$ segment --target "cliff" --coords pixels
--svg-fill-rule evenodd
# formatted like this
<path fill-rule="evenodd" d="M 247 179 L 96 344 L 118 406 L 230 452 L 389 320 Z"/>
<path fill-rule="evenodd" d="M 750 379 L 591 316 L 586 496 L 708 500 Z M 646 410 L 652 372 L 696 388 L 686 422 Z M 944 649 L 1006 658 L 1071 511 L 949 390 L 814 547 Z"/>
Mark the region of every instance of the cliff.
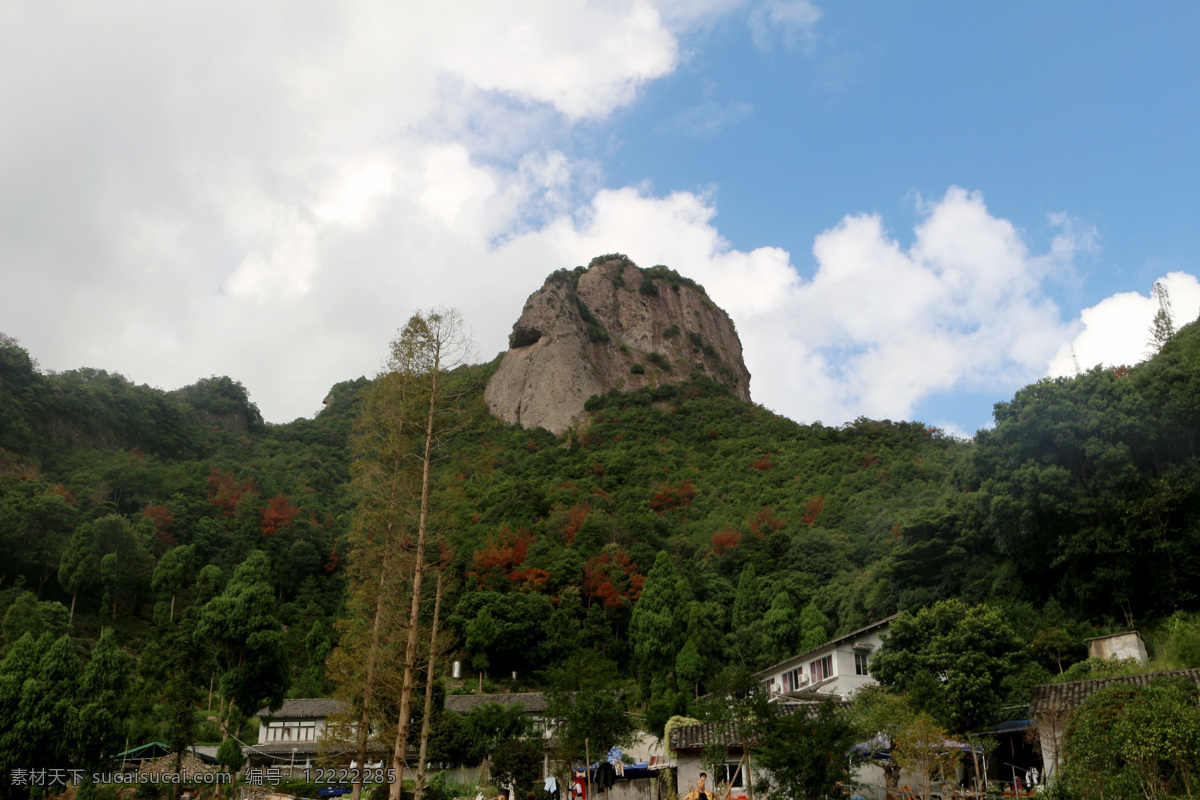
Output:
<path fill-rule="evenodd" d="M 736 397 L 749 401 L 750 375 L 743 362 L 741 344 L 731 319 L 709 299 L 702 287 L 663 266 L 642 270 L 622 255 L 595 258 L 588 269 L 558 270 L 528 300 L 509 338 L 509 348 L 484 393 L 492 414 L 527 428 L 542 427 L 560 436 L 582 415 L 587 398 L 616 389 L 629 392 L 646 386 L 681 382 L 699 372 L 726 386 Z"/>

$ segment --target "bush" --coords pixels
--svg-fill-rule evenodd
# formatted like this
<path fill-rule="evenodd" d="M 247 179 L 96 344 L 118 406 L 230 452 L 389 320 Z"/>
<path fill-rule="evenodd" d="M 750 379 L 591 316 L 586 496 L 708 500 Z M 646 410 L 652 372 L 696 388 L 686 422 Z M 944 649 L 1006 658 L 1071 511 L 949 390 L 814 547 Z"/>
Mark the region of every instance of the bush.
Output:
<path fill-rule="evenodd" d="M 668 359 L 660 353 L 654 352 L 647 355 L 647 361 L 657 367 L 661 370 L 668 373 L 672 371 L 671 365 Z"/>
<path fill-rule="evenodd" d="M 639 363 L 635 363 L 631 366 L 630 371 L 631 373 L 640 375 L 645 373 L 645 366 Z"/>
<path fill-rule="evenodd" d="M 1124 683 L 1108 686 L 1088 698 L 1070 715 L 1064 737 L 1064 776 L 1067 789 L 1090 797 L 1139 798 L 1182 794 L 1200 770 L 1200 689 L 1190 681 L 1166 678 L 1156 680 L 1145 686 Z"/>
<path fill-rule="evenodd" d="M 220 746 L 217 753 L 216 758 L 217 763 L 225 767 L 231 772 L 236 772 L 241 768 L 244 763 L 245 759 L 241 749 L 238 745 L 234 738 L 230 737 L 223 742 Z"/>

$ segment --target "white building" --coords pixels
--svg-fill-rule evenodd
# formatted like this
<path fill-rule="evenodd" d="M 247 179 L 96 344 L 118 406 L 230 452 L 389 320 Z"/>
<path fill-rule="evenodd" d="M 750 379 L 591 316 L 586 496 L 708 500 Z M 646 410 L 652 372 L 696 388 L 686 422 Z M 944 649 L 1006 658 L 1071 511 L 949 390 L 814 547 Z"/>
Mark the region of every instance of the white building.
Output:
<path fill-rule="evenodd" d="M 765 687 L 772 699 L 806 701 L 821 699 L 831 696 L 842 699 L 848 699 L 861 689 L 876 682 L 870 672 L 870 658 L 880 647 L 896 614 L 855 631 L 829 641 L 814 649 L 789 658 L 754 675 Z"/>
<path fill-rule="evenodd" d="M 255 714 L 260 720 L 258 744 L 243 747 L 247 767 L 269 767 L 299 773 L 305 770 L 315 770 L 319 756 L 345 762 L 353 759 L 353 742 L 338 739 L 353 739 L 353 725 L 340 731 L 343 735 L 338 737 L 333 730 L 327 731 L 330 716 L 341 720 L 344 726 L 351 707 L 343 701 L 330 698 L 287 699 L 276 712 L 264 707 Z M 386 744 L 372 739 L 368 744 L 368 768 L 381 767 L 388 750 Z"/>

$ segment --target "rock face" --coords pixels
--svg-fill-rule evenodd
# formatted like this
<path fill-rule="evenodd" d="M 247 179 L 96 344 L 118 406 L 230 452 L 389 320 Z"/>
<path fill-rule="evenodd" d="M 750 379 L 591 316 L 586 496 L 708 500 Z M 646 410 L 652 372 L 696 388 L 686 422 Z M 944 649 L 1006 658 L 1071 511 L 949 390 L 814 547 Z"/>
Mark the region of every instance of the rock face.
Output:
<path fill-rule="evenodd" d="M 731 319 L 708 298 L 702 287 L 663 266 L 643 271 L 622 255 L 595 258 L 588 269 L 555 271 L 529 299 L 509 338 L 510 348 L 485 389 L 485 399 L 494 415 L 527 428 L 542 427 L 560 436 L 582 415 L 587 398 L 613 390 L 631 391 L 647 386 L 683 382 L 697 371 L 726 386 L 735 396 L 748 401 L 750 376 L 743 362 L 741 344 Z"/>

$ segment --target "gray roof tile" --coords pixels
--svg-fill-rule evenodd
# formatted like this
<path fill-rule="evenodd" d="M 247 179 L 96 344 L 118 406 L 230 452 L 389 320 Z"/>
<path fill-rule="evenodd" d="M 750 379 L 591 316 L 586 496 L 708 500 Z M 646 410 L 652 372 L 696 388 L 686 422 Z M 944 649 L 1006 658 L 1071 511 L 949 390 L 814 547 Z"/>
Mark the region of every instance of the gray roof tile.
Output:
<path fill-rule="evenodd" d="M 261 718 L 286 719 L 311 719 L 324 718 L 334 714 L 347 713 L 351 707 L 344 701 L 331 698 L 298 698 L 285 700 L 281 708 L 275 711 L 265 708 L 259 710 L 255 715 Z"/>
<path fill-rule="evenodd" d="M 540 693 L 510 693 L 502 694 L 447 695 L 445 699 L 445 709 L 465 713 L 488 703 L 496 703 L 507 707 L 518 706 L 528 713 L 542 713 L 548 710 L 548 703 L 544 694 Z"/>
<path fill-rule="evenodd" d="M 1065 711 L 1072 710 L 1097 691 L 1112 685 L 1123 684 L 1146 685 L 1158 678 L 1175 676 L 1184 678 L 1200 684 L 1200 668 L 1165 672 L 1151 673 L 1051 684 L 1042 684 L 1034 687 L 1030 704 L 1031 712 L 1034 717 L 1046 717 Z"/>

